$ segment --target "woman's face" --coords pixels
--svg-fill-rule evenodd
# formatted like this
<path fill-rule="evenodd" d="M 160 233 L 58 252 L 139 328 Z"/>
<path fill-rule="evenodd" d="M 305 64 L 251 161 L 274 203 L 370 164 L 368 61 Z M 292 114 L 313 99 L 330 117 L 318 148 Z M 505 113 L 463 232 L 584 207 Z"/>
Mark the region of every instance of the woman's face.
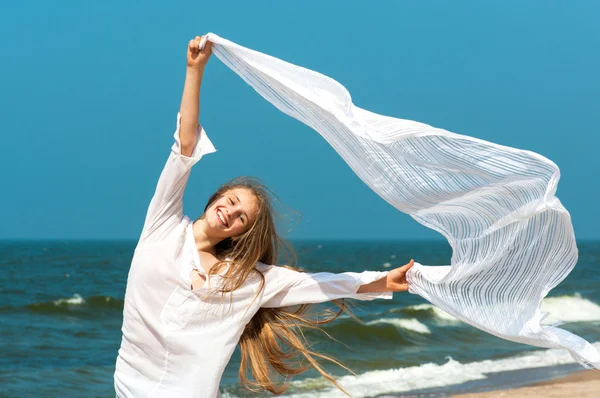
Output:
<path fill-rule="evenodd" d="M 243 188 L 237 188 L 226 192 L 210 206 L 205 213 L 207 223 L 213 236 L 224 239 L 237 236 L 243 234 L 252 224 L 255 218 L 258 207 L 257 199 L 251 191 Z"/>

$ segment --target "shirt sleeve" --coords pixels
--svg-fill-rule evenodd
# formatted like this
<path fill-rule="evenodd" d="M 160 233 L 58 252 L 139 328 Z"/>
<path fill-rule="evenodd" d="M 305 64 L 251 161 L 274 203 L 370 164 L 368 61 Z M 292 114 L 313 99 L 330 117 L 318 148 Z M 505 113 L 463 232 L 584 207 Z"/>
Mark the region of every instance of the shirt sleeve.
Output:
<path fill-rule="evenodd" d="M 392 292 L 368 293 L 356 293 L 361 285 L 370 283 L 387 276 L 387 271 L 366 271 L 359 273 L 350 272 L 340 273 L 305 273 L 278 266 L 271 266 L 265 273 L 265 289 L 261 306 L 267 308 L 282 307 L 303 304 L 320 303 L 337 299 L 348 298 L 362 300 L 372 300 L 378 298 L 391 299 L 393 296 Z"/>
<path fill-rule="evenodd" d="M 182 155 L 180 137 L 179 138 L 181 116 L 178 112 L 174 137 L 175 141 L 173 145 L 169 156 L 160 176 L 156 189 L 149 206 L 140 239 L 140 245 L 158 241 L 183 220 L 183 205 L 182 201 L 184 192 L 192 166 L 200 160 L 202 156 L 216 151 L 201 125 L 197 129 L 196 145 L 190 157 Z"/>

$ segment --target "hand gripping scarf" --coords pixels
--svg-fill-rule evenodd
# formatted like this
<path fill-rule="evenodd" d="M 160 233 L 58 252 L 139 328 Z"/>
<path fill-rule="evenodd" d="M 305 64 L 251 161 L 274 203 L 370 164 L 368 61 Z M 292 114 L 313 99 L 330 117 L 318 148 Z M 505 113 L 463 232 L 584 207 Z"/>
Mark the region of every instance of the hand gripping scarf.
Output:
<path fill-rule="evenodd" d="M 578 253 L 569 213 L 555 195 L 560 175 L 557 165 L 537 153 L 517 149 L 454 133 L 418 122 L 380 115 L 355 106 L 348 91 L 338 82 L 319 73 L 244 47 L 209 32 L 200 46 L 210 39 L 216 56 L 279 110 L 314 129 L 332 146 L 362 180 L 383 199 L 418 222 L 444 235 L 454 251 L 449 266 L 426 266 L 416 263 L 408 273 L 409 289 L 460 320 L 503 339 L 548 348 L 565 348 L 582 366 L 600 368 L 600 354 L 589 342 L 565 330 L 542 324 L 541 302 L 548 292 L 566 277 L 576 264 Z"/>

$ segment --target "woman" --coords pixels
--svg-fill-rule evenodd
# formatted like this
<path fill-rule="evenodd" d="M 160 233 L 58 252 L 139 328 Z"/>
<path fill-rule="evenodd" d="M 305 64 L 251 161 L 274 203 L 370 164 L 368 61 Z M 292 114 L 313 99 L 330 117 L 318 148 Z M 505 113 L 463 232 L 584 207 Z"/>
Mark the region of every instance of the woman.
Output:
<path fill-rule="evenodd" d="M 303 315 L 307 304 L 350 298 L 364 300 L 391 298 L 394 291 L 406 291 L 408 287 L 405 275 L 413 262 L 389 272 L 366 271 L 361 273 L 303 273 L 288 267 L 275 266 L 279 249 L 285 247 L 276 232 L 268 192 L 253 179 L 236 179 L 222 187 L 210 197 L 204 213 L 193 222 L 182 214 L 182 197 L 191 168 L 202 156 L 216 151 L 199 123 L 199 92 L 205 66 L 211 54 L 210 42 L 203 50 L 198 50 L 201 38 L 197 37 L 188 43 L 186 78 L 173 146 L 148 210 L 143 230 L 132 261 L 126 288 L 122 342 L 116 363 L 115 387 L 118 397 L 216 397 L 223 371 L 238 343 L 241 350 L 240 382 L 247 388 L 280 393 L 285 389 L 273 376 L 291 377 L 312 366 L 337 385 L 320 367 L 313 357 L 330 359 L 305 348 L 299 327 L 321 324 Z M 247 369 L 254 380 L 248 380 Z"/>

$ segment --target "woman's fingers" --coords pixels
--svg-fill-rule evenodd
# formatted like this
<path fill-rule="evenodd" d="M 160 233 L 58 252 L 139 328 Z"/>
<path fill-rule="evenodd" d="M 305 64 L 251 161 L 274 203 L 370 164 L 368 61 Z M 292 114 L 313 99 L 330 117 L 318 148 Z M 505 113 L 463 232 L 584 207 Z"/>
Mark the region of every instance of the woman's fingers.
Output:
<path fill-rule="evenodd" d="M 407 291 L 408 289 L 408 284 L 406 280 L 402 280 L 395 283 L 391 286 L 391 289 L 396 292 L 400 292 Z"/>
<path fill-rule="evenodd" d="M 198 50 L 198 46 L 195 40 L 193 39 L 189 41 L 188 45 L 188 49 L 193 52 L 197 52 Z"/>
<path fill-rule="evenodd" d="M 397 268 L 389 272 L 388 277 L 389 284 L 388 287 L 397 292 L 408 291 L 408 282 L 406 276 L 406 274 L 414 264 L 414 260 L 412 258 L 406 265 Z"/>
<path fill-rule="evenodd" d="M 188 44 L 189 48 L 197 51 L 200 50 L 200 43 L 201 43 L 204 36 L 196 36 L 196 37 L 190 40 Z M 207 44 L 205 47 L 209 46 L 208 45 L 208 41 L 206 44 Z"/>
<path fill-rule="evenodd" d="M 206 36 L 196 36 L 188 42 L 187 61 L 187 66 L 199 69 L 203 68 L 206 64 L 212 53 L 212 47 L 211 42 L 206 40 Z"/>
<path fill-rule="evenodd" d="M 403 272 L 407 272 L 414 264 L 414 259 L 411 259 L 407 264 L 401 267 L 401 268 Z"/>

